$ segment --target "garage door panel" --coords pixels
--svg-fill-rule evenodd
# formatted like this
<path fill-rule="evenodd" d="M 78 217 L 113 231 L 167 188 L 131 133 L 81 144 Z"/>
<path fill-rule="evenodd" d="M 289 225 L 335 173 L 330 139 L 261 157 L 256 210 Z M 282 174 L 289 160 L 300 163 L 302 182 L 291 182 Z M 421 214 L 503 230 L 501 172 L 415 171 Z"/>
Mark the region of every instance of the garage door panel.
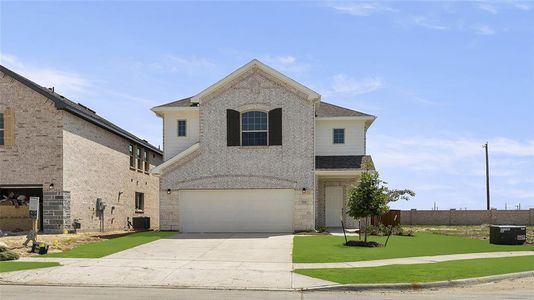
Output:
<path fill-rule="evenodd" d="M 208 190 L 180 191 L 179 198 L 179 218 L 182 231 L 187 232 L 292 232 L 292 222 L 293 200 L 295 195 L 293 190 L 261 190 Z"/>

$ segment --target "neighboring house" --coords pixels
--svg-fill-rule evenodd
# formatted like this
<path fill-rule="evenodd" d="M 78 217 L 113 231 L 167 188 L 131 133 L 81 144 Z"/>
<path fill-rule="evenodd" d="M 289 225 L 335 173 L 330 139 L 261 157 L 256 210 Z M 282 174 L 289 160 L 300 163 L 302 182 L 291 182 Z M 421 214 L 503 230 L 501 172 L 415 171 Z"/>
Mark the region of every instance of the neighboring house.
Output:
<path fill-rule="evenodd" d="M 256 60 L 252 61 L 195 96 L 152 108 L 158 116 L 163 118 L 164 162 L 151 172 L 160 175 L 160 228 L 164 230 L 179 230 L 185 232 L 288 232 L 308 230 L 323 226 L 340 227 L 340 217 L 346 204 L 350 187 L 357 182 L 365 161 L 373 162 L 366 154 L 366 132 L 374 120 L 374 116 L 322 102 L 320 95 Z M 355 221 L 344 215 L 347 226 L 356 226 Z"/>
<path fill-rule="evenodd" d="M 33 196 L 40 197 L 41 210 L 39 228 L 45 232 L 62 232 L 73 227 L 75 221 L 79 222 L 83 231 L 123 229 L 127 227 L 127 218 L 142 216 L 150 217 L 152 227 L 159 227 L 159 179 L 149 173 L 149 169 L 161 163 L 163 154 L 158 148 L 109 122 L 85 106 L 73 102 L 49 89 L 39 85 L 0 65 L 0 199 L 11 195 L 23 199 Z M 4 218 L 0 222 L 3 231 L 17 229 L 17 224 L 10 223 L 10 219 Z M 106 203 L 102 214 L 95 208 L 98 197 Z M 26 205 L 10 210 L 28 215 Z M 9 211 L 5 200 L 0 206 L 0 211 Z M 25 230 L 32 228 L 18 228 Z"/>

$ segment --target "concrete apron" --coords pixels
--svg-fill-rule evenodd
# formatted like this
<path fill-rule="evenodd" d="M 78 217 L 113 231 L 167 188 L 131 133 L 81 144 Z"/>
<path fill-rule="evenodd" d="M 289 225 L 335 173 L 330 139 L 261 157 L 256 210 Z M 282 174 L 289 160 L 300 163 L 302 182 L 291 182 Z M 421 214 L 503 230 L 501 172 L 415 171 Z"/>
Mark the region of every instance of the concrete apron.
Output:
<path fill-rule="evenodd" d="M 38 258 L 24 258 L 20 261 L 58 261 L 64 266 L 57 268 L 48 268 L 4 273 L 0 273 L 0 283 L 75 286 L 111 286 L 144 287 L 148 286 L 165 287 L 255 289 L 298 289 L 330 285 L 334 283 L 292 273 L 292 235 L 264 234 L 179 234 L 172 238 L 163 239 L 136 247 L 98 259 Z"/>

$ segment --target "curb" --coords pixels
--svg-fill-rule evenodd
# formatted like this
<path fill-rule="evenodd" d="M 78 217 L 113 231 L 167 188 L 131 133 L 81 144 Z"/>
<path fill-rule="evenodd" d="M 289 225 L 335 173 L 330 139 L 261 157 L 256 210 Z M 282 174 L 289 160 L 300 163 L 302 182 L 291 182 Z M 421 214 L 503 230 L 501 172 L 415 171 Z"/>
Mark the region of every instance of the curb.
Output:
<path fill-rule="evenodd" d="M 0 280 L 0 285 L 29 286 L 43 286 L 66 287 L 76 287 L 129 288 L 153 288 L 176 289 L 205 290 L 223 290 L 246 291 L 268 291 L 303 292 L 326 291 L 357 291 L 380 290 L 413 290 L 433 288 L 442 288 L 486 283 L 495 282 L 512 279 L 519 279 L 523 278 L 534 277 L 534 271 L 511 273 L 507 274 L 457 280 L 422 283 L 375 284 L 343 284 L 323 286 L 307 288 L 265 288 L 255 287 L 251 288 L 239 287 L 213 287 L 168 285 L 128 285 L 76 284 L 37 283 L 25 282 L 12 282 Z"/>
<path fill-rule="evenodd" d="M 530 277 L 534 277 L 534 271 L 529 271 L 525 272 L 513 273 L 483 277 L 443 281 L 423 283 L 405 283 L 383 284 L 344 284 L 316 287 L 298 289 L 302 291 L 353 291 L 376 290 L 401 290 L 437 288 L 461 286 L 495 282 L 512 279 L 517 279 Z"/>

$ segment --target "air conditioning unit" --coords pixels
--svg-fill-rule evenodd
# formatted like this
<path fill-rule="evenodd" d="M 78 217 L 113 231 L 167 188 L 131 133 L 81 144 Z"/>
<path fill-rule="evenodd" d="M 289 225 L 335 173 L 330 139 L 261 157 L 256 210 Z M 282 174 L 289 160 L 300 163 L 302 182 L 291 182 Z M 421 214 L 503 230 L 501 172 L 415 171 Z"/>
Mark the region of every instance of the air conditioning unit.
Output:
<path fill-rule="evenodd" d="M 490 243 L 493 244 L 516 245 L 523 245 L 526 241 L 526 226 L 504 225 L 490 225 Z"/>

